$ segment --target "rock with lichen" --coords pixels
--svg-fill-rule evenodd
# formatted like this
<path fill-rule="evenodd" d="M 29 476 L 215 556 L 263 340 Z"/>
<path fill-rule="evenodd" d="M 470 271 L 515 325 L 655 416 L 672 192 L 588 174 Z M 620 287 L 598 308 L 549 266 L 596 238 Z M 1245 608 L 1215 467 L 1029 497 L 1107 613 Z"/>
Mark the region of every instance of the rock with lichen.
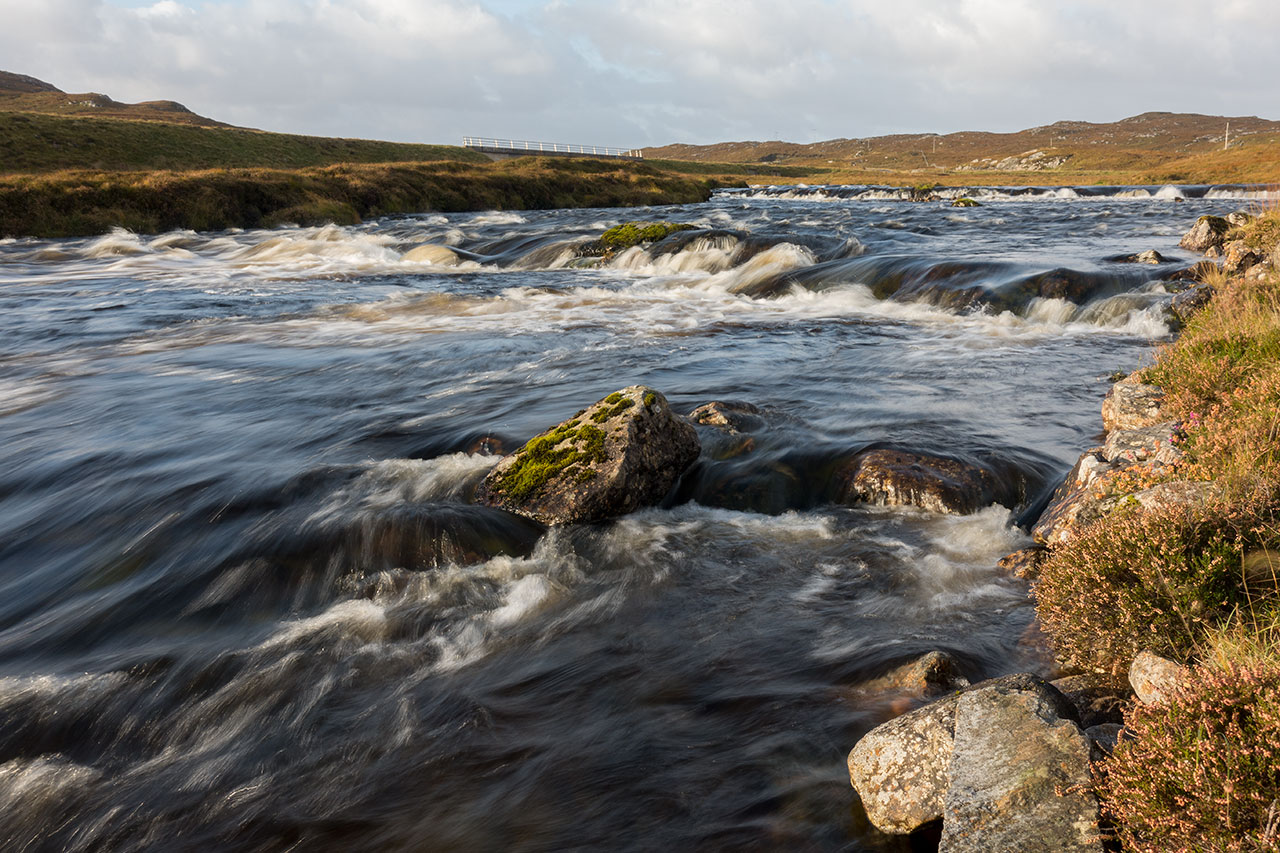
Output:
<path fill-rule="evenodd" d="M 611 394 L 569 420 L 531 439 L 523 448 L 503 458 L 477 488 L 476 502 L 500 508 L 549 524 L 583 523 L 604 520 L 661 502 L 700 453 L 699 441 L 693 427 L 672 413 L 663 394 L 643 386 L 632 386 Z"/>
<path fill-rule="evenodd" d="M 1225 218 L 1209 215 L 1200 217 L 1192 228 L 1181 238 L 1179 246 L 1190 251 L 1205 252 L 1212 248 L 1221 247 L 1225 241 L 1226 235 L 1232 227 L 1230 222 Z"/>

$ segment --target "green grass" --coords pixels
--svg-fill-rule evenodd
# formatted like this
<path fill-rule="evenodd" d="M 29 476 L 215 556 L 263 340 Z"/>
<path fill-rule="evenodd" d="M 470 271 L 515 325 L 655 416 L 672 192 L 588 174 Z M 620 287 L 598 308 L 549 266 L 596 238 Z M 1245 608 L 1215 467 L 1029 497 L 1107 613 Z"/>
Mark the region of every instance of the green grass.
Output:
<path fill-rule="evenodd" d="M 480 153 L 456 146 L 412 144 L 291 135 L 228 127 L 203 127 L 189 124 L 0 111 L 0 161 L 4 173 L 43 173 L 68 169 L 113 170 L 183 170 L 225 168 L 299 168 L 348 163 L 421 162 L 443 160 L 480 163 L 489 161 Z"/>

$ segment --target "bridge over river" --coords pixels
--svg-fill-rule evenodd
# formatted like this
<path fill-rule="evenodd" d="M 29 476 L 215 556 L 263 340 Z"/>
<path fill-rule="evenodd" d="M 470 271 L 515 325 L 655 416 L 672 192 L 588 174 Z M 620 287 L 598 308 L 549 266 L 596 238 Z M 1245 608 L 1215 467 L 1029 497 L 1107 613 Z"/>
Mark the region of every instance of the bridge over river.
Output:
<path fill-rule="evenodd" d="M 495 160 L 499 160 L 522 156 L 563 156 L 637 160 L 643 159 L 642 149 L 626 149 L 598 146 L 475 137 L 464 137 L 463 146 L 483 153 Z"/>

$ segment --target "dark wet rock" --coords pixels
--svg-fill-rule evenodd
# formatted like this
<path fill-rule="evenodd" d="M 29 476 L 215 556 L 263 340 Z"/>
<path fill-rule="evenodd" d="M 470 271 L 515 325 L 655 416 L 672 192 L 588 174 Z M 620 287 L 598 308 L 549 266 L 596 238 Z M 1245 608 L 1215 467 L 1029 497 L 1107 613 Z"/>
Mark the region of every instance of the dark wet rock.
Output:
<path fill-rule="evenodd" d="M 1128 464 L 1150 462 L 1168 466 L 1178 461 L 1185 455 L 1177 447 L 1180 425 L 1177 421 L 1165 421 L 1138 428 L 1113 430 L 1108 434 L 1101 452 L 1103 459 L 1109 462 L 1119 462 Z"/>
<path fill-rule="evenodd" d="M 1135 373 L 1113 384 L 1102 404 L 1102 418 L 1105 431 L 1137 429 L 1151 426 L 1162 421 L 1161 406 L 1165 393 L 1163 389 L 1143 382 L 1140 374 Z"/>
<path fill-rule="evenodd" d="M 474 455 L 495 456 L 505 455 L 508 451 L 507 445 L 501 437 L 487 435 L 474 441 L 467 447 L 466 453 Z"/>
<path fill-rule="evenodd" d="M 847 757 L 851 784 L 858 793 L 871 823 L 883 833 L 906 834 L 942 817 L 944 800 L 950 781 L 951 756 L 954 742 L 955 712 L 958 696 L 950 696 L 882 724 L 861 738 Z"/>
<path fill-rule="evenodd" d="M 1181 238 L 1179 246 L 1190 251 L 1204 252 L 1213 247 L 1220 247 L 1225 241 L 1225 236 L 1232 227 L 1230 222 L 1225 218 L 1209 215 L 1200 217 L 1192 228 Z"/>
<path fill-rule="evenodd" d="M 920 697 L 935 696 L 969 686 L 969 681 L 959 674 L 955 659 L 947 652 L 933 651 L 898 667 L 879 677 L 864 683 L 858 687 L 857 692 L 867 695 L 874 694 L 907 694 Z"/>
<path fill-rule="evenodd" d="M 1172 260 L 1162 255 L 1156 250 L 1148 250 L 1143 252 L 1125 255 L 1117 255 L 1106 258 L 1107 261 L 1115 263 L 1131 263 L 1155 265 L 1168 263 L 1172 263 Z"/>
<path fill-rule="evenodd" d="M 1184 323 L 1210 303 L 1217 289 L 1206 283 L 1199 283 L 1190 288 L 1175 295 L 1170 304 L 1170 311 L 1179 322 Z"/>
<path fill-rule="evenodd" d="M 874 449 L 858 455 L 838 475 L 838 500 L 845 503 L 858 502 L 895 506 L 914 506 L 941 513 L 969 514 L 996 501 L 997 483 L 993 473 L 985 468 L 949 458 L 893 449 Z"/>
<path fill-rule="evenodd" d="M 1262 263 L 1265 258 L 1264 253 L 1242 240 L 1236 240 L 1225 244 L 1223 248 L 1223 272 L 1228 275 L 1239 275 Z"/>
<path fill-rule="evenodd" d="M 1048 551 L 1042 546 L 1034 546 L 1013 552 L 1000 559 L 998 563 L 999 568 L 1020 578 L 1027 579 L 1035 579 L 1039 574 L 1039 568 Z"/>
<path fill-rule="evenodd" d="M 1086 851 L 1102 853 L 1097 801 L 1091 790 L 1090 743 L 1076 721 L 1074 709 L 1056 688 L 1033 676 L 1017 676 L 987 682 L 959 695 L 955 712 L 954 745 L 950 762 L 950 782 L 944 801 L 943 830 L 939 853 L 990 853 L 994 851 Z"/>
<path fill-rule="evenodd" d="M 971 198 L 966 197 L 962 197 L 954 200 L 951 204 L 952 207 L 959 208 L 968 208 L 981 207 L 980 203 Z"/>
<path fill-rule="evenodd" d="M 753 432 L 764 426 L 763 411 L 752 404 L 735 401 L 714 401 L 698 407 L 687 416 L 692 423 L 709 426 L 721 427 L 730 435 Z"/>
<path fill-rule="evenodd" d="M 1078 713 L 1081 726 L 1086 728 L 1105 723 L 1122 723 L 1124 711 L 1133 703 L 1134 694 L 1128 682 L 1108 675 L 1094 674 L 1080 674 L 1057 679 L 1051 682 L 1072 704 Z"/>
<path fill-rule="evenodd" d="M 1129 680 L 1138 699 L 1145 703 L 1165 703 L 1171 696 L 1185 681 L 1190 671 L 1185 667 L 1148 651 L 1142 651 L 1135 658 L 1130 667 Z"/>
<path fill-rule="evenodd" d="M 529 441 L 522 449 L 502 459 L 482 482 L 476 493 L 476 502 L 524 515 L 548 525 L 604 520 L 661 502 L 699 454 L 699 442 L 693 427 L 672 413 L 664 396 L 646 386 L 632 386 L 610 395 L 571 419 Z"/>
<path fill-rule="evenodd" d="M 1085 728 L 1085 734 L 1089 741 L 1092 761 L 1102 761 L 1112 754 L 1124 734 L 1125 728 L 1121 722 L 1107 722 Z"/>
<path fill-rule="evenodd" d="M 1056 491 L 1032 531 L 1033 538 L 1041 545 L 1050 546 L 1062 544 L 1070 540 L 1079 529 L 1107 513 L 1117 505 L 1117 500 L 1104 497 L 1093 487 L 1096 481 L 1105 474 L 1121 469 L 1124 465 L 1106 460 L 1097 448 L 1084 453 Z"/>

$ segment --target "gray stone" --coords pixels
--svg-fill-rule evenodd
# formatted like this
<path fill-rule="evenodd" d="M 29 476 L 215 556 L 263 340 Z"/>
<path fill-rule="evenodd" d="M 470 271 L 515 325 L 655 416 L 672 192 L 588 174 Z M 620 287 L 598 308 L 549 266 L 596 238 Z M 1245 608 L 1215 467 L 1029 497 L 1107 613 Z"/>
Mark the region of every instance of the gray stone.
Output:
<path fill-rule="evenodd" d="M 848 755 L 848 768 L 852 785 L 859 795 L 871 823 L 885 833 L 906 834 L 942 816 L 945 794 L 949 785 L 957 696 L 950 696 L 882 724 L 861 738 Z"/>
<path fill-rule="evenodd" d="M 888 506 L 914 506 L 940 513 L 967 514 L 987 506 L 997 500 L 997 485 L 993 475 L 987 469 L 949 458 L 893 449 L 875 449 L 859 455 L 837 475 L 840 484 L 838 500 L 848 503 L 857 501 Z"/>
<path fill-rule="evenodd" d="M 1241 240 L 1235 240 L 1223 245 L 1223 272 L 1228 276 L 1241 274 L 1262 262 L 1265 256 L 1262 252 Z"/>
<path fill-rule="evenodd" d="M 1098 448 L 1084 453 L 1056 491 L 1032 531 L 1033 539 L 1042 546 L 1061 545 L 1071 540 L 1079 529 L 1107 513 L 1118 504 L 1117 499 L 1102 497 L 1092 485 L 1105 474 L 1123 467 L 1121 463 L 1106 460 Z"/>
<path fill-rule="evenodd" d="M 1133 498 L 1143 507 L 1149 509 L 1159 509 L 1177 506 L 1198 506 L 1210 501 L 1220 493 L 1221 489 L 1216 483 L 1205 481 L 1172 481 L 1158 484 L 1134 494 Z"/>
<path fill-rule="evenodd" d="M 1142 651 L 1135 658 L 1129 670 L 1129 680 L 1139 700 L 1145 703 L 1165 703 L 1185 681 L 1189 673 L 1188 669 L 1172 661 L 1147 651 Z"/>
<path fill-rule="evenodd" d="M 1092 790 L 1089 741 L 1072 718 L 1073 710 L 1062 694 L 1042 680 L 1024 676 L 1021 682 L 998 679 L 960 695 L 957 702 L 949 786 L 945 799 L 940 853 L 991 853 L 995 851 L 1024 851 L 1028 853 L 1102 853 L 1103 847 L 1098 822 L 1098 805 Z"/>
<path fill-rule="evenodd" d="M 1170 311 L 1178 321 L 1184 323 L 1210 303 L 1217 289 L 1206 283 L 1199 283 L 1186 290 L 1175 295 L 1170 304 Z"/>
<path fill-rule="evenodd" d="M 1179 461 L 1183 455 L 1177 447 L 1176 437 L 1181 425 L 1175 421 L 1167 421 L 1135 429 L 1117 429 L 1109 433 L 1102 449 L 1102 456 L 1105 461 L 1112 463 L 1118 462 L 1128 464 L 1150 462 L 1166 465 Z"/>
<path fill-rule="evenodd" d="M 1165 393 L 1160 387 L 1142 382 L 1141 374 L 1135 373 L 1112 385 L 1102 404 L 1102 417 L 1105 431 L 1136 429 L 1151 426 L 1161 421 L 1161 406 Z"/>
<path fill-rule="evenodd" d="M 1213 247 L 1219 247 L 1225 242 L 1225 236 L 1232 226 L 1225 218 L 1215 216 L 1206 215 L 1200 217 L 1192 228 L 1181 238 L 1179 246 L 1191 251 L 1204 252 Z"/>
<path fill-rule="evenodd" d="M 699 454 L 699 441 L 693 427 L 672 413 L 664 396 L 646 386 L 631 386 L 605 398 L 575 417 L 530 440 L 522 449 L 503 458 L 481 483 L 476 492 L 476 502 L 518 513 L 548 525 L 599 521 L 660 503 Z"/>

